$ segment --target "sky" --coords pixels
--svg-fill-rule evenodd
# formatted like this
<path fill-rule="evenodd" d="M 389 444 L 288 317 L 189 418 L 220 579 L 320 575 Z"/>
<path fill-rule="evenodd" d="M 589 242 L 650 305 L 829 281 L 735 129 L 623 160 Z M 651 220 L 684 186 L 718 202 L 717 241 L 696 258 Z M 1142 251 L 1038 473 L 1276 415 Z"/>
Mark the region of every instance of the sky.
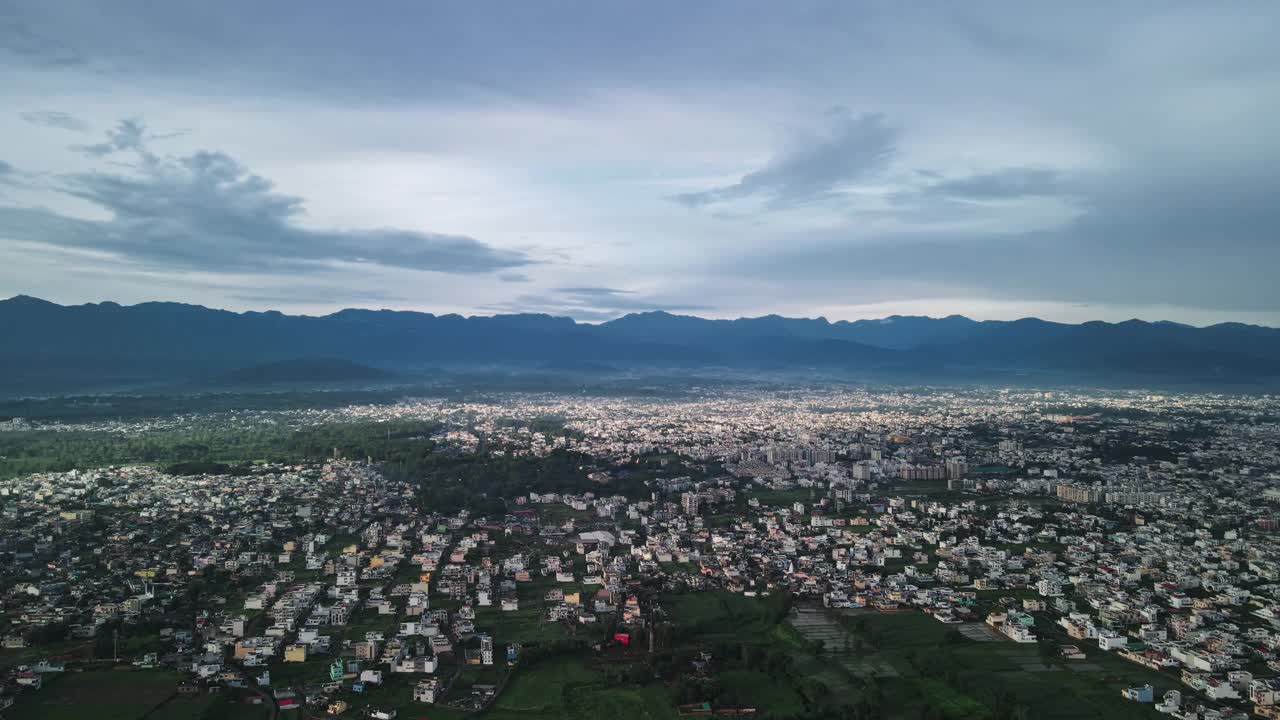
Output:
<path fill-rule="evenodd" d="M 722 318 L 770 314 L 838 319 L 961 314 L 980 319 L 1239 321 L 1280 327 L 1280 134 L 1274 130 L 1280 113 L 1280 3 L 1126 2 L 613 2 L 173 2 L 0 0 L 0 296 L 28 294 L 63 303 L 177 301 L 230 309 L 318 314 L 353 306 L 478 314 L 545 312 L 593 322 L 647 309 Z"/>

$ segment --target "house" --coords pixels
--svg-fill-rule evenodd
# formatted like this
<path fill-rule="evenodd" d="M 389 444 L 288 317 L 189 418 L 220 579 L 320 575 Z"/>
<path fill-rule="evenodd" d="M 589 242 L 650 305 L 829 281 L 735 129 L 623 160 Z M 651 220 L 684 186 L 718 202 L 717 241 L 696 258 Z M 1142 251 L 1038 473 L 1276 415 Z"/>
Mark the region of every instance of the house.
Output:
<path fill-rule="evenodd" d="M 1123 636 L 1106 631 L 1099 634 L 1098 639 L 1099 647 L 1103 650 L 1114 650 L 1126 647 L 1128 640 Z"/>
<path fill-rule="evenodd" d="M 452 644 L 448 637 L 444 635 L 436 635 L 430 639 L 431 649 L 434 655 L 439 655 L 452 653 L 453 649 Z"/>
<path fill-rule="evenodd" d="M 24 667 L 19 670 L 16 675 L 16 681 L 18 685 L 35 690 L 39 690 L 42 686 L 42 676 L 33 670 Z"/>
<path fill-rule="evenodd" d="M 426 636 L 426 632 L 427 624 L 413 621 L 400 623 L 398 634 L 400 636 Z"/>
<path fill-rule="evenodd" d="M 1248 694 L 1250 701 L 1258 705 L 1271 705 L 1280 704 L 1280 680 L 1274 679 L 1255 679 L 1248 684 Z"/>
<path fill-rule="evenodd" d="M 419 681 L 414 687 L 413 696 L 414 701 L 423 703 L 434 704 L 436 694 L 438 687 L 438 681 L 432 678 Z"/>
<path fill-rule="evenodd" d="M 1148 684 L 1137 687 L 1127 688 L 1122 691 L 1122 696 L 1128 700 L 1141 703 L 1154 703 L 1154 690 L 1152 686 Z"/>
<path fill-rule="evenodd" d="M 438 662 L 436 658 L 432 656 L 425 656 L 423 657 L 405 657 L 393 662 L 391 668 L 391 672 L 396 673 L 435 673 L 438 666 Z"/>
<path fill-rule="evenodd" d="M 293 644 L 286 646 L 284 653 L 284 662 L 306 662 L 307 658 L 307 645 L 303 644 Z"/>
<path fill-rule="evenodd" d="M 1216 678 L 1210 678 L 1206 683 L 1202 690 L 1207 697 L 1214 700 L 1220 700 L 1237 699 L 1241 697 L 1239 691 L 1228 682 L 1224 682 Z"/>

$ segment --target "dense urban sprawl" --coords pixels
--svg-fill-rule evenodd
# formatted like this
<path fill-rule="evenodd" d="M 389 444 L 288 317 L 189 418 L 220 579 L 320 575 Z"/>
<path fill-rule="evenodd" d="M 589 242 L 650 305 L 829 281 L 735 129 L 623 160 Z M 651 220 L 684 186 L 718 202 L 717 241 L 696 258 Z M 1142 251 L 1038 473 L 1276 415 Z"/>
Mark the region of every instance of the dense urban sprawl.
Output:
<path fill-rule="evenodd" d="M 1280 397 L 1126 392 L 850 389 L 696 390 L 675 398 L 494 395 L 465 400 L 420 399 L 319 410 L 194 413 L 147 420 L 7 421 L 4 432 L 134 435 L 207 427 L 238 429 L 423 423 L 423 434 L 405 439 L 462 462 L 489 463 L 505 458 L 573 458 L 571 491 L 529 479 L 521 491 L 477 507 L 441 512 L 415 478 L 351 448 L 334 447 L 324 461 L 238 465 L 224 473 L 187 473 L 141 464 L 28 474 L 0 482 L 0 578 L 5 684 L 0 707 L 20 711 L 71 670 L 122 666 L 178 672 L 177 696 L 227 695 L 275 714 L 297 710 L 341 716 L 406 717 L 421 705 L 463 713 L 493 709 L 525 664 L 554 653 L 578 652 L 631 661 L 681 647 L 683 598 L 694 592 L 781 603 L 790 633 L 849 679 L 866 685 L 904 672 L 858 639 L 878 616 L 910 614 L 957 630 L 959 642 L 1036 646 L 1020 667 L 1030 672 L 1106 675 L 1100 659 L 1146 668 L 1151 682 L 1120 686 L 1113 703 L 1189 719 L 1280 717 Z M 711 698 L 685 682 L 670 703 L 684 714 L 771 709 L 722 693 Z M 709 673 L 719 659 L 707 642 L 684 672 Z"/>

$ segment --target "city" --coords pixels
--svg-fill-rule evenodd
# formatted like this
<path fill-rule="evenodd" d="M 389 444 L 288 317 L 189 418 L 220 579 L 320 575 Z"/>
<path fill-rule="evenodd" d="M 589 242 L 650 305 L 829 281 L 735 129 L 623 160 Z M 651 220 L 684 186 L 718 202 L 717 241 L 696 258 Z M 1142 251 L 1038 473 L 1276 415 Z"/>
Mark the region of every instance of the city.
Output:
<path fill-rule="evenodd" d="M 177 415 L 136 420 L 8 420 L 2 440 L 38 435 L 114 438 L 335 427 L 415 448 L 454 464 L 425 482 L 470 486 L 460 507 L 449 507 L 358 443 L 288 464 L 258 460 L 216 468 L 138 464 L 19 474 L 0 483 L 5 534 L 2 540 L 4 705 L 14 718 L 39 717 L 50 707 L 137 683 L 125 702 L 152 702 L 152 717 L 194 717 L 231 708 L 245 716 L 447 717 L 483 711 L 492 716 L 604 712 L 543 695 L 567 665 L 604 687 L 635 688 L 617 716 L 743 713 L 844 717 L 1053 716 L 1038 695 L 1053 690 L 1072 716 L 1135 717 L 1143 711 L 1179 718 L 1280 717 L 1280 492 L 1280 397 L 1126 391 L 833 387 L 713 390 L 695 386 L 672 398 L 492 393 L 462 400 L 424 398 L 332 408 Z M 490 465 L 515 462 L 536 470 L 488 483 Z M 976 668 L 1007 686 L 995 697 L 974 685 Z M 789 670 L 761 675 L 766 660 Z M 494 499 L 489 488 L 518 488 Z"/>

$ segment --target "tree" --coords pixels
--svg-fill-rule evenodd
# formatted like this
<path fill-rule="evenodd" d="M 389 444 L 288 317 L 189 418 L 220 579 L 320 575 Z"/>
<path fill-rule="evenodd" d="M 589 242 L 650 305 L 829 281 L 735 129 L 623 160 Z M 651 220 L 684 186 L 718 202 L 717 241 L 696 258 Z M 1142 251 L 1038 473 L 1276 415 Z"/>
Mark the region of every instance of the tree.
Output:
<path fill-rule="evenodd" d="M 116 658 L 116 640 L 120 625 L 119 621 L 106 622 L 99 627 L 95 634 L 93 654 L 95 658 L 102 659 Z"/>

